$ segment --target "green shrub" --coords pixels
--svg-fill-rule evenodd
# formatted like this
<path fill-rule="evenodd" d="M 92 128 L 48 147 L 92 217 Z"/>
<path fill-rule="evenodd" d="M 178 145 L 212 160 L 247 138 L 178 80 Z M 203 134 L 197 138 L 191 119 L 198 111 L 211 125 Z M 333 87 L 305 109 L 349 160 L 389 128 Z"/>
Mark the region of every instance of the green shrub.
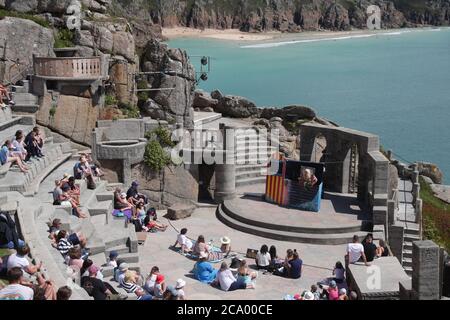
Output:
<path fill-rule="evenodd" d="M 149 98 L 149 93 L 146 91 L 141 91 L 137 94 L 139 102 L 146 102 Z M 137 89 L 146 89 L 150 86 L 148 86 L 148 82 L 145 80 L 139 80 L 137 84 Z"/>
<path fill-rule="evenodd" d="M 43 27 L 48 28 L 50 28 L 50 23 L 41 17 L 32 15 L 33 14 L 22 13 L 14 11 L 9 11 L 4 9 L 0 9 L 0 19 L 7 17 L 11 17 L 24 19 L 32 21 L 38 24 Z"/>
<path fill-rule="evenodd" d="M 56 113 L 57 109 L 55 105 L 54 105 L 50 108 L 49 113 L 50 118 L 54 118 L 54 117 Z"/>
<path fill-rule="evenodd" d="M 119 107 L 122 111 L 123 114 L 128 118 L 140 118 L 140 111 L 138 107 L 127 103 L 119 103 Z"/>
<path fill-rule="evenodd" d="M 75 45 L 74 42 L 75 35 L 74 31 L 70 30 L 66 28 L 62 28 L 64 29 L 59 29 L 56 36 L 55 41 L 54 47 L 57 48 L 63 48 L 72 47 Z"/>
<path fill-rule="evenodd" d="M 175 144 L 171 139 L 171 135 L 170 131 L 166 128 L 160 126 L 152 131 L 146 132 L 145 137 L 149 140 L 154 140 L 158 141 L 163 148 L 169 147 L 172 148 L 176 145 Z"/>
<path fill-rule="evenodd" d="M 105 98 L 105 105 L 110 106 L 114 106 L 118 104 L 118 102 L 117 98 L 113 95 L 106 95 Z"/>
<path fill-rule="evenodd" d="M 157 140 L 150 140 L 147 144 L 145 149 L 144 158 L 144 162 L 147 166 L 153 170 L 158 171 L 162 170 L 165 167 L 171 163 L 170 157 L 163 148 L 158 142 Z"/>

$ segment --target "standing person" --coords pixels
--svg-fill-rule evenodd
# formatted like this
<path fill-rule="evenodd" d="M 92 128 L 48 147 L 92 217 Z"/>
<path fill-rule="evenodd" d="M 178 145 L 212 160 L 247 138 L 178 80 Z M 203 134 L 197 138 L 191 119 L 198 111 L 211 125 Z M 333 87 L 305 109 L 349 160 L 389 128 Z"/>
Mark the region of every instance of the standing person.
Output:
<path fill-rule="evenodd" d="M 256 264 L 259 270 L 260 269 L 268 270 L 271 262 L 271 256 L 269 252 L 268 247 L 267 245 L 262 245 L 262 246 L 259 252 L 257 253 L 256 258 Z"/>
<path fill-rule="evenodd" d="M 356 234 L 353 237 L 353 242 L 348 244 L 347 245 L 345 260 L 346 260 L 346 264 L 353 264 L 357 262 L 362 258 L 364 262 L 367 266 L 369 265 L 365 255 L 364 248 L 364 246 L 360 243 L 359 242 L 359 238 Z"/>
<path fill-rule="evenodd" d="M 369 233 L 364 240 L 363 244 L 364 250 L 364 254 L 366 258 L 367 262 L 372 262 L 377 255 L 376 254 L 377 250 L 377 246 L 373 243 L 373 235 L 370 233 Z"/>
<path fill-rule="evenodd" d="M 176 246 L 179 245 L 181 246 L 180 251 L 182 253 L 187 253 L 192 252 L 193 244 L 191 240 L 186 236 L 188 229 L 186 228 L 182 228 L 180 231 L 180 232 L 174 245 L 174 247 L 178 247 Z"/>
<path fill-rule="evenodd" d="M 0 300 L 33 300 L 34 295 L 34 291 L 30 287 L 22 285 L 23 279 L 23 270 L 19 267 L 15 267 L 10 269 L 7 274 L 9 285 L 4 288 L 0 290 Z"/>
<path fill-rule="evenodd" d="M 247 287 L 246 283 L 241 281 L 237 281 L 237 280 L 233 275 L 226 262 L 222 262 L 220 270 L 217 273 L 216 279 L 213 283 L 218 284 L 223 291 L 234 291 L 240 289 L 246 289 Z"/>

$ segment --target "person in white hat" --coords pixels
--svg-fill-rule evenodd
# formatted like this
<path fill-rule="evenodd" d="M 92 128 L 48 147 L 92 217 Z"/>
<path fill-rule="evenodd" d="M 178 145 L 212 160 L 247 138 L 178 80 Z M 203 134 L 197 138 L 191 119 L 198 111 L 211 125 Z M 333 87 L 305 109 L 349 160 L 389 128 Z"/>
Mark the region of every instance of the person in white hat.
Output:
<path fill-rule="evenodd" d="M 175 289 L 177 293 L 178 300 L 186 300 L 184 289 L 186 282 L 182 279 L 181 278 L 177 280 L 175 287 Z"/>
<path fill-rule="evenodd" d="M 231 251 L 231 239 L 228 237 L 224 236 L 220 238 L 221 246 L 221 248 L 220 248 L 222 252 L 225 255 L 224 258 L 227 258 Z"/>
<path fill-rule="evenodd" d="M 342 300 L 349 300 L 348 296 L 347 295 L 347 290 L 345 288 L 341 288 L 339 291 L 339 298 L 337 299 Z"/>
<path fill-rule="evenodd" d="M 308 292 L 305 292 L 303 296 L 303 300 L 315 300 L 315 298 L 313 294 L 313 293 L 310 292 L 310 291 L 306 291 Z"/>

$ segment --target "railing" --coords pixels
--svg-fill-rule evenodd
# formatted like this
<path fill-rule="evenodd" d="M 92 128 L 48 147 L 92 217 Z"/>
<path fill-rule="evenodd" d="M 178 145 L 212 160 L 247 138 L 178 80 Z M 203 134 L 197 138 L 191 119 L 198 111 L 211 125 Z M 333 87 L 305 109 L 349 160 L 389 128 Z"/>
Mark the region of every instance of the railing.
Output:
<path fill-rule="evenodd" d="M 87 79 L 98 78 L 102 76 L 101 63 L 100 57 L 84 58 L 71 57 L 67 58 L 34 57 L 34 74 L 37 76 L 56 79 L 60 78 Z"/>

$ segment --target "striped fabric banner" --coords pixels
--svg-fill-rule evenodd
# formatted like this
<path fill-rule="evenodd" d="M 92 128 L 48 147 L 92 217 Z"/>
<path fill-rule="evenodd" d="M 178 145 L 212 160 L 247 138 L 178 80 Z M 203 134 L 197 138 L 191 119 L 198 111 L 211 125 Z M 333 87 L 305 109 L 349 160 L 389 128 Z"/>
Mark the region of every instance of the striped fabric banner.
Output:
<path fill-rule="evenodd" d="M 286 190 L 284 178 L 281 176 L 267 176 L 266 179 L 266 201 L 273 203 L 275 203 L 281 205 L 285 205 L 288 198 L 286 194 Z"/>

